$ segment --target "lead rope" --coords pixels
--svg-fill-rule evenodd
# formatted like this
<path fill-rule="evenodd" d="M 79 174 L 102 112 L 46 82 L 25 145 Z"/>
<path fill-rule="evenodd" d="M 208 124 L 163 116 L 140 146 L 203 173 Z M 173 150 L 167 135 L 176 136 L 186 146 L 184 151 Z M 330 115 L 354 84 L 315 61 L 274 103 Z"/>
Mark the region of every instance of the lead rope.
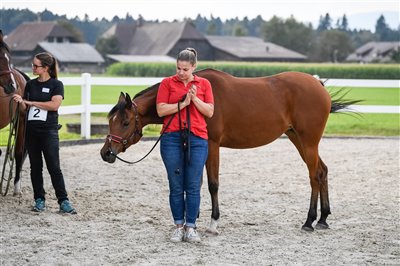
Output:
<path fill-rule="evenodd" d="M 133 162 L 128 161 L 123 159 L 116 154 L 115 154 L 110 150 L 110 155 L 114 156 L 117 159 L 125 163 L 130 164 L 135 164 L 145 159 L 154 149 L 157 145 L 164 133 L 171 123 L 173 118 L 174 118 L 175 114 L 173 114 L 163 130 L 162 131 L 159 137 L 156 142 L 150 150 L 145 156 L 138 160 Z M 179 107 L 179 102 L 178 104 L 178 109 Z"/>
<path fill-rule="evenodd" d="M 189 166 L 190 162 L 190 117 L 189 106 L 186 107 L 186 117 L 187 121 L 186 125 L 185 125 L 182 130 L 182 125 L 180 107 L 180 102 L 178 102 L 178 109 L 179 127 L 182 144 L 182 149 L 184 153 L 185 159 L 185 164 L 187 163 Z M 185 95 L 182 100 L 182 101 L 185 99 L 186 95 Z"/>
<path fill-rule="evenodd" d="M 19 115 L 19 103 L 17 103 L 15 113 L 13 111 L 14 107 L 13 100 L 11 97 L 9 104 L 9 113 L 10 121 L 9 134 L 7 146 L 1 175 L 0 188 L 0 193 L 2 196 L 6 196 L 8 192 L 10 184 L 13 179 L 13 170 L 15 161 L 15 157 L 16 141 L 18 133 Z M 7 182 L 6 183 L 4 188 L 5 190 L 3 193 L 3 182 Z M 5 176 L 8 170 L 8 177 Z M 9 169 L 6 168 L 8 164 Z"/>

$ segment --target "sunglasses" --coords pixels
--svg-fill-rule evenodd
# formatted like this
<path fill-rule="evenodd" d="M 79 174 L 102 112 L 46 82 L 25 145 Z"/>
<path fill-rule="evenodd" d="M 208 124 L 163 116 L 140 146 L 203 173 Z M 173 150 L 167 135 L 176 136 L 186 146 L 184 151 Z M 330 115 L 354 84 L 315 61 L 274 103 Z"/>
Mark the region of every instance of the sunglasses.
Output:
<path fill-rule="evenodd" d="M 32 63 L 33 64 L 31 64 L 33 69 L 36 69 L 40 67 L 45 67 L 41 65 L 36 65 Z"/>

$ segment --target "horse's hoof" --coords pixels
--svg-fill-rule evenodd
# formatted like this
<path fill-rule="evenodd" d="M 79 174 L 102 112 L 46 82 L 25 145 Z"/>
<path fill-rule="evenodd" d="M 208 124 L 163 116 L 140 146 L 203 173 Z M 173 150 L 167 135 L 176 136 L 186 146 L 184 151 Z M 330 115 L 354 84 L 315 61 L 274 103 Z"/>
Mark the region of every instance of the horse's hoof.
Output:
<path fill-rule="evenodd" d="M 313 232 L 314 230 L 314 228 L 312 227 L 310 227 L 303 225 L 301 229 L 303 230 L 301 231 L 309 232 Z"/>
<path fill-rule="evenodd" d="M 323 223 L 317 222 L 319 223 L 317 223 L 315 228 L 319 230 L 328 229 L 329 229 L 329 225 L 326 223 L 325 222 Z"/>
<path fill-rule="evenodd" d="M 218 230 L 214 229 L 208 228 L 205 232 L 206 235 L 211 236 L 215 236 L 219 235 L 219 234 Z"/>

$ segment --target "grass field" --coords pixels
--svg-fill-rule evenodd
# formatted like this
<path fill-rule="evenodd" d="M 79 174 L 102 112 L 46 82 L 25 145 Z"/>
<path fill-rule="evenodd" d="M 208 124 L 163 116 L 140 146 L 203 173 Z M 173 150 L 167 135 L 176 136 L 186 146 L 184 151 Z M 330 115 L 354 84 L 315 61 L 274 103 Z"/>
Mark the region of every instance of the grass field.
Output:
<path fill-rule="evenodd" d="M 365 114 L 351 115 L 342 113 L 330 115 L 324 135 L 373 136 L 400 136 L 400 114 Z M 346 95 L 346 99 L 352 99 L 363 100 L 358 104 L 365 105 L 400 105 L 400 88 L 346 88 L 328 87 L 328 90 L 332 93 L 343 89 L 348 90 L 348 94 Z M 128 87 L 108 86 L 93 86 L 92 91 L 92 104 L 116 104 L 121 91 L 129 93 L 132 97 L 140 91 L 146 88 L 146 86 L 132 86 Z M 62 115 L 59 120 L 63 127 L 60 131 L 60 139 L 64 140 L 69 139 L 80 139 L 80 134 L 67 133 L 66 123 L 80 123 L 80 115 Z M 73 105 L 79 105 L 81 101 L 81 97 L 80 86 L 65 86 L 65 99 L 62 106 Z M 155 136 L 159 134 L 160 126 L 151 125 L 147 127 L 144 133 L 148 136 Z M 106 114 L 102 113 L 100 114 L 92 114 L 92 123 L 107 123 Z M 8 128 L 5 128 L 0 131 L 0 146 L 6 145 L 8 134 Z M 93 136 L 96 137 L 105 137 L 103 136 Z"/>

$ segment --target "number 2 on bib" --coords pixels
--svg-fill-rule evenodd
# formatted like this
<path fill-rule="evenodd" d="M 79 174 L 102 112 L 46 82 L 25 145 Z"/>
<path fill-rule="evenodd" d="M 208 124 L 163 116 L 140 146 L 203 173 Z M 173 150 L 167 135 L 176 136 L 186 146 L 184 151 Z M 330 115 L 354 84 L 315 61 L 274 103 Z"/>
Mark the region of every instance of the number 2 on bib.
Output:
<path fill-rule="evenodd" d="M 47 119 L 47 115 L 48 111 L 46 110 L 41 109 L 37 107 L 31 107 L 29 110 L 28 116 L 28 120 L 33 120 L 46 121 Z"/>

